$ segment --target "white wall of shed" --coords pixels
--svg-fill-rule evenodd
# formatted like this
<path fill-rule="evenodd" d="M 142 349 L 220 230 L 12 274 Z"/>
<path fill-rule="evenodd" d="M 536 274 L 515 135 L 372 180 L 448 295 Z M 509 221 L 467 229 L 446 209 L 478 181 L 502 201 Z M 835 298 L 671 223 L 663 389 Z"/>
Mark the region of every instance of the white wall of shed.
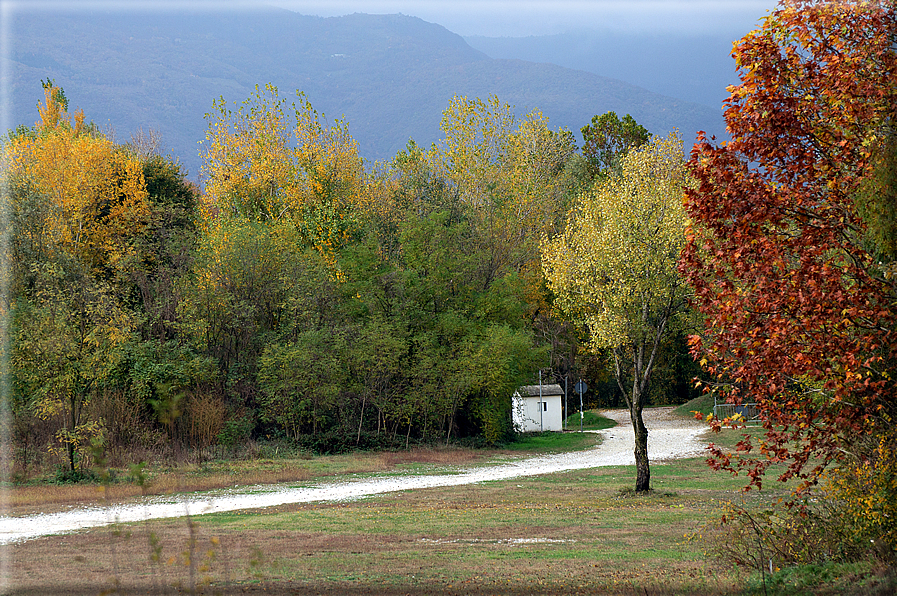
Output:
<path fill-rule="evenodd" d="M 522 397 L 516 394 L 513 398 L 513 422 L 519 432 L 559 431 L 563 431 L 562 406 L 562 396 L 546 396 L 542 398 L 546 408 L 542 413 L 540 427 L 540 400 L 538 396 L 532 397 Z"/>

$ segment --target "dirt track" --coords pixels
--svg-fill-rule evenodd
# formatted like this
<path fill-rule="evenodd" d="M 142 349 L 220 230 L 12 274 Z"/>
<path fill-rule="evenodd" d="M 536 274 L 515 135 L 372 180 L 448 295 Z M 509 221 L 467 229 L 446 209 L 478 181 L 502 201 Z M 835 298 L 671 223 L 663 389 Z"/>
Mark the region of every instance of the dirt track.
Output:
<path fill-rule="evenodd" d="M 23 541 L 46 535 L 62 534 L 81 529 L 107 525 L 118 522 L 135 522 L 144 520 L 269 507 L 290 503 L 303 503 L 319 501 L 345 501 L 381 493 L 446 486 L 452 486 L 606 466 L 634 464 L 632 428 L 627 410 L 605 410 L 602 414 L 617 421 L 619 426 L 598 432 L 604 437 L 600 446 L 584 451 L 534 457 L 497 465 L 473 468 L 449 474 L 369 477 L 363 479 L 320 484 L 299 488 L 276 485 L 256 486 L 175 497 L 149 497 L 137 504 L 82 508 L 59 513 L 12 517 L 0 517 L 0 544 Z M 694 421 L 672 415 L 673 408 L 653 408 L 644 411 L 644 419 L 649 431 L 649 456 L 654 462 L 700 455 L 704 445 L 700 438 L 706 427 Z"/>

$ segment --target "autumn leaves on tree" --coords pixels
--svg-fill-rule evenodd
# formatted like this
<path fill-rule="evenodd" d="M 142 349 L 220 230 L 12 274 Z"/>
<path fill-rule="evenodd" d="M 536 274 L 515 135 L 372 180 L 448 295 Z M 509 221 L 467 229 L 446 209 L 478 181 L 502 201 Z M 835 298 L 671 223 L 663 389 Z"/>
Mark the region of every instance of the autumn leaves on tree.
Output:
<path fill-rule="evenodd" d="M 763 471 L 775 462 L 790 462 L 781 479 L 797 476 L 809 487 L 829 463 L 843 460 L 844 453 L 860 453 L 859 436 L 893 436 L 895 398 L 892 381 L 895 339 L 894 282 L 890 273 L 887 226 L 894 199 L 894 185 L 885 185 L 863 205 L 858 200 L 877 163 L 886 168 L 893 141 L 893 119 L 897 96 L 897 64 L 893 49 L 895 14 L 880 3 L 786 2 L 734 48 L 743 83 L 732 88 L 725 115 L 733 141 L 716 146 L 703 139 L 693 150 L 690 165 L 699 185 L 687 193 L 687 210 L 696 223 L 690 231 L 680 270 L 695 290 L 695 303 L 706 319 L 706 332 L 694 337 L 693 350 L 712 375 L 714 389 L 736 401 L 757 401 L 768 433 L 758 446 L 745 441 L 735 456 L 715 448 L 715 466 L 745 470 L 759 487 Z"/>
<path fill-rule="evenodd" d="M 365 172 L 344 122 L 327 127 L 301 95 L 291 105 L 270 85 L 231 111 L 221 99 L 210 116 L 204 156 L 207 184 L 194 280 L 183 298 L 184 327 L 197 350 L 215 356 L 225 381 L 254 396 L 261 423 L 275 425 L 297 440 L 310 436 L 316 441 L 363 446 L 373 441 L 449 438 L 475 431 L 492 444 L 510 436 L 509 394 L 530 376 L 544 355 L 527 327 L 525 289 L 538 287 L 538 238 L 558 223 L 566 203 L 564 164 L 575 148 L 569 135 L 550 131 L 542 115 L 534 114 L 520 121 L 494 97 L 487 102 L 456 98 L 443 115 L 444 143 L 425 152 L 412 143 L 390 164 Z"/>
<path fill-rule="evenodd" d="M 673 134 L 666 138 L 656 138 L 639 148 L 622 146 L 621 154 L 606 160 L 619 168 L 600 177 L 591 191 L 579 198 L 571 211 L 564 232 L 543 247 L 543 267 L 548 284 L 563 312 L 588 328 L 591 346 L 595 351 L 610 350 L 615 381 L 626 400 L 635 434 L 636 491 L 649 491 L 648 431 L 641 417 L 661 343 L 687 308 L 688 291 L 677 270 L 678 257 L 685 240 L 684 232 L 688 222 L 681 201 L 682 189 L 689 184 L 679 137 Z"/>
<path fill-rule="evenodd" d="M 9 133 L 5 145 L 13 225 L 11 307 L 15 336 L 10 355 L 16 440 L 41 442 L 73 472 L 84 463 L 91 442 L 125 448 L 136 445 L 235 446 L 253 436 L 283 437 L 321 451 L 400 445 L 468 436 L 494 445 L 511 437 L 510 394 L 541 368 L 569 375 L 584 354 L 606 364 L 629 408 L 636 435 L 637 491 L 650 489 L 648 437 L 641 415 L 668 338 L 692 333 L 691 353 L 704 367 L 703 387 L 732 400 L 757 402 L 767 432 L 761 442 L 742 442 L 735 454 L 713 447 L 713 466 L 747 473 L 755 486 L 772 464 L 788 463 L 781 479 L 797 478 L 809 490 L 827 467 L 838 471 L 830 484 L 846 494 L 877 493 L 861 518 L 882 527 L 897 517 L 887 479 L 894 462 L 895 259 L 897 255 L 894 12 L 890 3 L 787 0 L 734 48 L 743 81 L 732 89 L 725 111 L 731 142 L 700 138 L 686 161 L 679 136 L 652 137 L 628 115 L 603 114 L 584 127 L 581 153 L 568 130 L 552 130 L 539 111 L 520 117 L 497 99 L 453 98 L 442 118 L 443 141 L 427 149 L 412 142 L 389 163 L 366 168 L 344 121 L 327 122 L 300 93 L 290 102 L 269 84 L 238 105 L 214 101 L 203 146 L 205 190 L 187 183 L 176 162 L 138 147 L 113 143 L 69 109 L 63 91 L 47 80 L 38 124 Z"/>
<path fill-rule="evenodd" d="M 38 419 L 58 421 L 49 449 L 62 453 L 71 472 L 94 440 L 102 440 L 103 427 L 86 413 L 91 396 L 102 388 L 123 356 L 122 350 L 137 322 L 116 298 L 118 276 L 133 254 L 131 241 L 147 223 L 149 206 L 141 165 L 134 157 L 85 126 L 82 113 L 68 114 L 66 96 L 49 81 L 44 83 L 45 103 L 39 106 L 40 120 L 33 129 L 12 136 L 7 146 L 9 161 L 9 184 L 16 199 L 12 202 L 13 220 L 19 226 L 13 244 L 13 285 L 24 290 L 12 303 L 16 331 L 11 358 L 21 387 L 27 394 L 28 407 Z"/>

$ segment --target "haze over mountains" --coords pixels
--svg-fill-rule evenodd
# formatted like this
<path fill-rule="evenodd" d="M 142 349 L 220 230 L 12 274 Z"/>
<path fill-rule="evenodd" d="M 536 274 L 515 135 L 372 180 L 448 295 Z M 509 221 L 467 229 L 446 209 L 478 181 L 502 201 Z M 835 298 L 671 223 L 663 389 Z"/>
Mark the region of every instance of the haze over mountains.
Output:
<path fill-rule="evenodd" d="M 578 43 L 576 35 L 548 38 L 463 38 L 438 25 L 410 16 L 357 14 L 328 18 L 306 16 L 280 9 L 269 8 L 250 11 L 154 13 L 80 11 L 23 13 L 14 15 L 10 74 L 12 102 L 10 126 L 33 124 L 37 117 L 36 103 L 42 98 L 41 79 L 50 78 L 63 87 L 71 103 L 102 128 L 114 130 L 116 141 L 127 141 L 135 131 L 151 129 L 161 133 L 164 150 L 180 158 L 195 180 L 200 169 L 199 142 L 206 134 L 205 114 L 219 96 L 231 103 L 244 101 L 257 85 L 276 84 L 282 97 L 292 97 L 297 89 L 303 91 L 318 112 L 346 119 L 364 157 L 370 160 L 390 159 L 412 138 L 424 147 L 438 140 L 440 116 L 454 95 L 484 98 L 493 93 L 522 115 L 537 107 L 550 119 L 551 128 L 566 127 L 575 133 L 595 115 L 612 110 L 621 115 L 629 113 L 656 135 L 678 128 L 687 144 L 699 129 L 723 137 L 724 127 L 718 97 L 711 94 L 721 77 L 718 66 L 693 76 L 704 85 L 671 85 L 645 71 L 638 74 L 643 82 L 658 81 L 651 91 L 628 82 L 547 62 L 553 59 L 573 67 L 595 53 L 565 51 L 563 46 Z M 632 73 L 632 61 L 607 64 L 603 72 Z M 699 59 L 693 52 L 682 59 L 685 70 Z M 662 44 L 644 48 L 645 56 L 664 49 Z M 721 51 L 707 45 L 707 52 Z"/>
<path fill-rule="evenodd" d="M 606 29 L 570 31 L 562 34 L 520 37 L 500 37 L 468 36 L 464 39 L 473 47 L 494 58 L 513 58 L 536 62 L 546 62 L 626 81 L 651 91 L 718 109 L 729 94 L 725 88 L 738 82 L 735 63 L 731 56 L 732 42 L 746 33 L 704 32 L 694 34 L 621 31 Z"/>

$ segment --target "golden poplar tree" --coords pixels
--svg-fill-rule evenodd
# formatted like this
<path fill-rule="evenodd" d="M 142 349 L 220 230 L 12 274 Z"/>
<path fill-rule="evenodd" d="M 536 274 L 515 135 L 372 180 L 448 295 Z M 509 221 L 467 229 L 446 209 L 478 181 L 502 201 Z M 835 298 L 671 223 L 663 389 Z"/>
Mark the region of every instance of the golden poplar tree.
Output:
<path fill-rule="evenodd" d="M 215 101 L 213 112 L 206 115 L 209 125 L 203 152 L 203 172 L 207 180 L 204 213 L 207 225 L 220 226 L 229 218 L 246 219 L 271 224 L 294 224 L 308 245 L 318 250 L 332 266 L 337 277 L 336 252 L 357 234 L 355 211 L 363 201 L 364 171 L 355 140 L 350 135 L 346 123 L 338 120 L 331 126 L 327 126 L 302 93 L 297 91 L 297 101 L 289 103 L 280 97 L 276 87 L 268 83 L 263 90 L 257 87 L 254 93 L 234 110 L 229 109 L 223 97 Z"/>
<path fill-rule="evenodd" d="M 16 221 L 28 223 L 16 231 L 15 246 L 29 245 L 29 251 L 14 262 L 15 276 L 11 308 L 16 333 L 10 356 L 17 388 L 30 415 L 59 423 L 50 449 L 66 459 L 70 472 L 88 464 L 85 457 L 91 442 L 103 436 L 102 422 L 90 417 L 88 402 L 112 378 L 135 325 L 134 316 L 122 304 L 115 285 L 134 251 L 132 241 L 146 225 L 150 210 L 142 166 L 137 157 L 85 125 L 82 111 L 69 115 L 64 92 L 50 81 L 44 82 L 45 102 L 38 105 L 40 119 L 32 129 L 16 131 L 6 144 L 11 205 Z"/>
<path fill-rule="evenodd" d="M 574 320 L 588 328 L 592 347 L 596 351 L 607 349 L 613 354 L 615 378 L 627 401 L 636 438 L 637 491 L 649 490 L 650 476 L 647 447 L 648 432 L 642 419 L 642 410 L 661 343 L 678 313 L 685 312 L 687 290 L 677 270 L 678 255 L 685 242 L 685 232 L 688 222 L 683 205 L 684 187 L 689 183 L 679 137 L 672 134 L 665 138 L 656 138 L 641 148 L 632 150 L 620 158 L 621 172 L 599 180 L 594 188 L 579 199 L 569 215 L 566 230 L 543 246 L 543 268 L 550 288 L 556 296 L 558 306 Z"/>
<path fill-rule="evenodd" d="M 486 101 L 455 96 L 443 115 L 441 126 L 445 137 L 441 144 L 433 147 L 427 157 L 435 174 L 445 179 L 463 206 L 483 255 L 487 260 L 483 273 L 487 284 L 509 270 L 538 270 L 539 237 L 553 231 L 565 209 L 562 172 L 575 147 L 571 134 L 564 130 L 553 131 L 548 128 L 548 120 L 539 112 L 533 112 L 521 119 L 514 116 L 510 106 L 492 95 Z"/>
<path fill-rule="evenodd" d="M 79 110 L 72 117 L 67 111 L 67 102 L 60 88 L 49 83 L 45 85 L 45 102 L 38 107 L 41 118 L 30 133 L 14 135 L 7 147 L 10 164 L 9 174 L 12 179 L 44 197 L 46 201 L 45 233 L 48 237 L 45 245 L 55 250 L 62 250 L 85 263 L 94 272 L 117 265 L 130 250 L 128 241 L 142 229 L 149 214 L 149 204 L 140 161 L 130 153 L 84 125 L 84 114 Z"/>

